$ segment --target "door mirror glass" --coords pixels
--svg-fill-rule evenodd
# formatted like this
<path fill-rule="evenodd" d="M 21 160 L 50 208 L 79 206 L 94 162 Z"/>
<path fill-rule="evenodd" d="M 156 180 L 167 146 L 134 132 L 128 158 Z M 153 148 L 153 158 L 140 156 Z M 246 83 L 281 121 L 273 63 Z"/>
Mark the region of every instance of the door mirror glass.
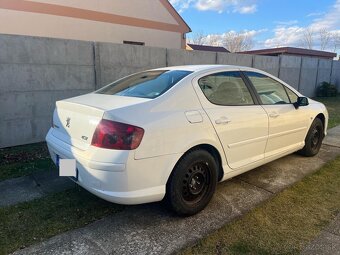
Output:
<path fill-rule="evenodd" d="M 297 101 L 294 103 L 295 108 L 297 109 L 301 106 L 307 106 L 309 104 L 308 99 L 307 97 L 298 97 Z"/>

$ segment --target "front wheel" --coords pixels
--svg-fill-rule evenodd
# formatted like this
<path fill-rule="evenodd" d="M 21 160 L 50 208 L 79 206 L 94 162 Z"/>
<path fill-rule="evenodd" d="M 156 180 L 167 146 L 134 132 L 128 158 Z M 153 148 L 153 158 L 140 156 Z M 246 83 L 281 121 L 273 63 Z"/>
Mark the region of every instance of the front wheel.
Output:
<path fill-rule="evenodd" d="M 316 118 L 313 122 L 311 126 L 305 139 L 305 145 L 303 149 L 298 152 L 303 155 L 308 157 L 315 156 L 319 151 L 321 147 L 323 138 L 324 138 L 324 128 L 322 122 L 319 118 Z"/>
<path fill-rule="evenodd" d="M 217 182 L 217 172 L 218 166 L 213 156 L 207 151 L 198 149 L 189 152 L 182 157 L 175 167 L 168 181 L 166 195 L 165 199 L 171 209 L 181 215 L 193 215 L 204 209 L 211 199 L 215 190 Z"/>

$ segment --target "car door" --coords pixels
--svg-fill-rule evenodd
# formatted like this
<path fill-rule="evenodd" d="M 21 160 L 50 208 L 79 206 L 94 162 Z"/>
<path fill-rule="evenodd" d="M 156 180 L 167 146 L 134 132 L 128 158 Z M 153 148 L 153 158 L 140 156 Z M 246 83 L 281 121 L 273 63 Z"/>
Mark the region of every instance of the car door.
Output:
<path fill-rule="evenodd" d="M 224 72 L 217 72 L 199 76 L 193 80 L 193 84 L 203 107 L 211 122 L 215 130 L 224 149 L 227 161 L 230 168 L 235 169 L 263 160 L 268 133 L 268 117 L 266 112 L 258 103 L 256 98 L 249 89 L 241 75 L 240 71 L 226 71 Z"/>
<path fill-rule="evenodd" d="M 290 89 L 276 80 L 264 74 L 255 72 L 245 72 L 246 76 L 250 80 L 256 91 L 263 107 L 269 116 L 269 131 L 268 140 L 265 152 L 265 157 L 271 157 L 294 149 L 299 148 L 303 145 L 308 125 L 308 115 L 303 107 L 296 109 L 293 104 L 297 99 L 298 96 Z"/>

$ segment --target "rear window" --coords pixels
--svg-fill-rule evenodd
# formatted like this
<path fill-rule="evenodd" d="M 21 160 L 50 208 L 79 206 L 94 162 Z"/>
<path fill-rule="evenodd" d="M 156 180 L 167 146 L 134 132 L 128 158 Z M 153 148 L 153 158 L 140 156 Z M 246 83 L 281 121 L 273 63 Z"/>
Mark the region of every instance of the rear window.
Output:
<path fill-rule="evenodd" d="M 188 71 L 172 70 L 156 70 L 154 71 L 148 71 L 135 74 L 119 80 L 100 89 L 95 92 L 99 94 L 114 95 L 133 97 L 147 98 L 152 99 L 157 97 L 163 94 L 181 80 L 192 72 Z"/>

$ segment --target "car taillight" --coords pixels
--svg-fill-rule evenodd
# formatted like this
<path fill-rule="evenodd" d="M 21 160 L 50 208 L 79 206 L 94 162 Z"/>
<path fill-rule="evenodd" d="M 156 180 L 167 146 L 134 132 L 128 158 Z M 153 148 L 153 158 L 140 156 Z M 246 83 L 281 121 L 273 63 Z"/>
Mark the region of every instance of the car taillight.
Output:
<path fill-rule="evenodd" d="M 144 134 L 144 130 L 142 128 L 131 125 L 113 121 L 102 119 L 98 125 L 93 136 L 91 145 L 102 148 L 110 149 L 125 150 L 132 150 L 137 148 L 141 142 Z"/>

